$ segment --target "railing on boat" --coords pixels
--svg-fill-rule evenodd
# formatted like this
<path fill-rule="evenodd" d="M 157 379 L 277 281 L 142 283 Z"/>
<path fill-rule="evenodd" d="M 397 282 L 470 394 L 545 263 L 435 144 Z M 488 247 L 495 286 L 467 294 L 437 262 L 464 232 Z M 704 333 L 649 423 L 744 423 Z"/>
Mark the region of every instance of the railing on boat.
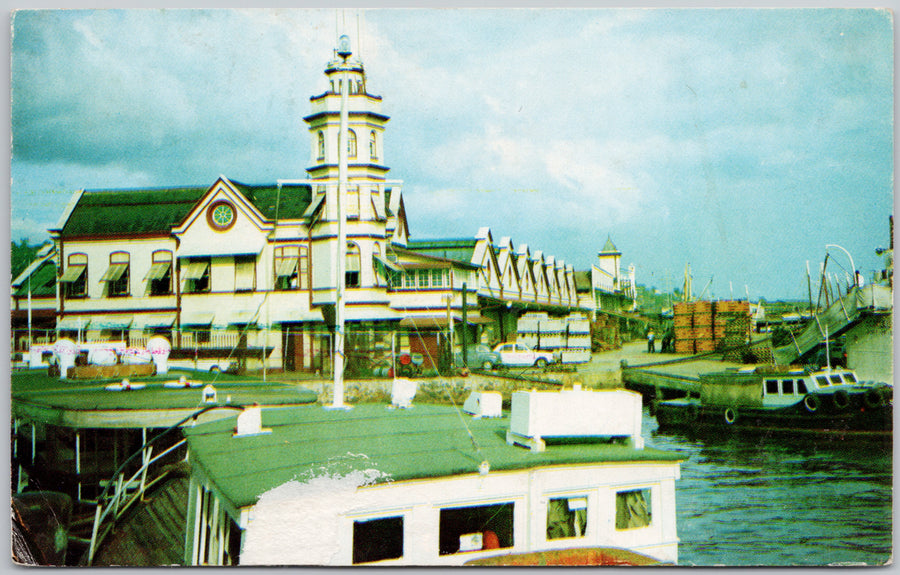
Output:
<path fill-rule="evenodd" d="M 244 410 L 242 406 L 209 405 L 197 411 L 161 432 L 149 440 L 120 466 L 97 499 L 92 532 L 88 550 L 87 565 L 91 566 L 97 548 L 113 527 L 114 523 L 101 530 L 104 522 L 111 514 L 114 522 L 122 517 L 129 509 L 133 503 L 139 499 L 143 500 L 143 496 L 148 490 L 165 478 L 167 474 L 165 470 L 148 481 L 147 479 L 150 467 L 186 444 L 186 439 L 182 439 L 154 457 L 152 453 L 153 444 L 186 423 L 213 409 L 231 409 Z M 142 456 L 142 466 L 126 481 L 123 471 L 138 454 Z M 112 495 L 108 494 L 110 486 L 114 487 Z"/>
<path fill-rule="evenodd" d="M 164 472 L 148 481 L 147 477 L 151 466 L 180 448 L 186 445 L 186 440 L 182 439 L 156 456 L 152 456 L 153 445 L 149 445 L 141 451 L 142 457 L 142 465 L 133 475 L 126 480 L 123 473 L 119 473 L 108 485 L 97 501 L 88 553 L 87 565 L 91 565 L 97 548 L 112 528 L 115 522 L 123 516 L 138 499 L 142 500 L 145 493 L 168 475 Z M 107 525 L 106 529 L 101 533 L 101 526 L 112 513 L 113 524 Z M 110 484 L 115 488 L 111 497 L 105 497 Z"/>

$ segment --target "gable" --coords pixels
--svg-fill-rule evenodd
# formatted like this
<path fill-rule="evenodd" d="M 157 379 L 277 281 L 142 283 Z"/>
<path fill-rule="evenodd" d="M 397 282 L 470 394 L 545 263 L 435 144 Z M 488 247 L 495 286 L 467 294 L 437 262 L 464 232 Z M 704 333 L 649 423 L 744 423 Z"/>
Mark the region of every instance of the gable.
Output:
<path fill-rule="evenodd" d="M 106 236 L 167 234 L 187 216 L 207 191 L 206 187 L 86 191 L 82 193 L 60 232 L 62 239 L 89 236 Z"/>

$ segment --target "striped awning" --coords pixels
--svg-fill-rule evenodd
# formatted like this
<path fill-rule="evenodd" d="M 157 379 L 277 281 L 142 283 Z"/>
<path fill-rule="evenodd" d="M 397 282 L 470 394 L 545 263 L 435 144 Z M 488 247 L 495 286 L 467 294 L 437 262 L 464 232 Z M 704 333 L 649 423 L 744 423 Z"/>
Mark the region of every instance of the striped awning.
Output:
<path fill-rule="evenodd" d="M 133 315 L 121 316 L 111 316 L 102 316 L 93 318 L 91 322 L 91 329 L 101 329 L 118 330 L 127 329 L 133 322 Z"/>
<path fill-rule="evenodd" d="M 187 280 L 198 280 L 202 278 L 210 264 L 209 260 L 201 260 L 188 263 L 182 275 L 182 279 Z"/>
<path fill-rule="evenodd" d="M 276 317 L 274 314 L 270 320 L 274 323 L 315 322 L 323 322 L 322 312 L 318 309 L 311 310 L 295 309 L 288 309 L 279 311 Z"/>
<path fill-rule="evenodd" d="M 229 324 L 247 324 L 256 323 L 256 318 L 257 314 L 256 310 L 239 310 L 230 312 L 229 320 Z"/>
<path fill-rule="evenodd" d="M 211 325 L 215 317 L 215 313 L 211 312 L 183 312 L 181 316 L 181 325 Z"/>
<path fill-rule="evenodd" d="M 89 317 L 71 316 L 67 316 L 60 319 L 57 324 L 57 330 L 71 330 L 86 329 L 91 322 Z"/>
<path fill-rule="evenodd" d="M 373 259 L 379 264 L 390 270 L 396 272 L 400 272 L 404 270 L 393 262 L 389 260 L 378 255 L 373 255 Z"/>
<path fill-rule="evenodd" d="M 143 328 L 168 328 L 173 326 L 175 319 L 175 314 L 165 314 L 163 315 L 153 316 L 145 320 L 143 323 Z"/>
<path fill-rule="evenodd" d="M 86 266 L 82 265 L 74 265 L 68 267 L 64 272 L 60 278 L 58 282 L 64 283 L 69 282 L 73 282 L 77 281 L 86 270 Z"/>
<path fill-rule="evenodd" d="M 289 277 L 293 275 L 298 265 L 298 258 L 296 257 L 281 259 L 278 263 L 276 270 L 276 277 Z"/>
<path fill-rule="evenodd" d="M 111 282 L 119 280 L 128 267 L 128 263 L 113 263 L 109 267 L 100 279 L 101 282 L 107 281 Z"/>
<path fill-rule="evenodd" d="M 152 264 L 150 269 L 146 275 L 144 281 L 158 280 L 163 278 L 169 270 L 171 266 L 171 262 L 156 262 Z"/>

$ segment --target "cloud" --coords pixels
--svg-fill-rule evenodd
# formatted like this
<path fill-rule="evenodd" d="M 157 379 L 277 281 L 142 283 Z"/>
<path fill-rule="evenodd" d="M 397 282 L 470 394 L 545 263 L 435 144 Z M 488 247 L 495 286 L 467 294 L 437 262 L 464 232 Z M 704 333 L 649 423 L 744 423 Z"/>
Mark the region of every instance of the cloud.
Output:
<path fill-rule="evenodd" d="M 411 228 L 416 235 L 471 236 L 482 225 L 586 268 L 609 233 L 628 259 L 656 278 L 690 258 L 699 270 L 706 264 L 721 278 L 738 269 L 760 271 L 762 290 L 791 290 L 794 283 L 765 270 L 799 268 L 800 246 L 836 242 L 850 249 L 863 266 L 879 267 L 870 246 L 886 242 L 884 221 L 893 208 L 893 54 L 891 14 L 880 10 L 453 9 L 363 10 L 358 29 L 353 13 L 343 19 L 356 52 L 365 62 L 371 92 L 384 96 L 384 112 L 391 116 L 384 145 L 391 178 L 402 178 Z M 71 192 L 79 188 L 210 184 L 220 173 L 250 183 L 302 177 L 309 164 L 309 137 L 302 118 L 309 113 L 309 97 L 325 90 L 323 67 L 331 57 L 341 15 L 332 10 L 48 10 L 15 12 L 12 48 L 12 212 L 14 222 L 56 220 Z"/>

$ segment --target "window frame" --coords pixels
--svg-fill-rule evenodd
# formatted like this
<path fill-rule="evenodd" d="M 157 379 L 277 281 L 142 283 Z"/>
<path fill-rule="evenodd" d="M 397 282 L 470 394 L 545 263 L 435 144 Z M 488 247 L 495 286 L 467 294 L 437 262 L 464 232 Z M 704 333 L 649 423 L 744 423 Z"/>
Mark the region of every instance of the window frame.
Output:
<path fill-rule="evenodd" d="M 172 295 L 173 291 L 173 267 L 174 253 L 170 250 L 156 250 L 151 255 L 151 269 L 154 264 L 163 263 L 168 263 L 169 267 L 161 279 L 148 279 L 148 294 L 151 296 L 165 296 Z M 162 259 L 167 257 L 169 259 Z"/>
<path fill-rule="evenodd" d="M 234 273 L 234 289 L 235 293 L 248 293 L 256 290 L 256 279 L 257 257 L 253 255 L 236 255 L 233 257 Z M 243 279 L 243 274 L 247 274 L 249 270 L 249 287 L 242 285 L 239 288 L 239 278 Z"/>
<path fill-rule="evenodd" d="M 130 253 L 122 251 L 116 251 L 109 254 L 109 266 L 118 265 L 125 265 L 123 272 L 114 280 L 109 280 L 105 281 L 106 285 L 106 296 L 112 298 L 130 297 Z"/>
<path fill-rule="evenodd" d="M 200 278 L 192 279 L 183 279 L 185 288 L 182 293 L 189 294 L 202 294 L 211 292 L 211 257 L 191 257 L 178 260 L 181 268 L 187 267 L 181 263 L 186 259 L 188 267 L 193 263 L 198 263 L 205 262 L 206 266 L 204 272 Z"/>
<path fill-rule="evenodd" d="M 361 249 L 359 245 L 354 242 L 347 242 L 347 247 L 345 257 L 345 288 L 362 288 L 361 277 Z"/>
<path fill-rule="evenodd" d="M 352 551 L 351 564 L 356 565 L 366 565 L 384 561 L 395 561 L 403 558 L 405 554 L 405 533 L 406 527 L 404 514 L 381 516 L 367 518 L 357 518 L 353 519 L 351 545 Z M 364 535 L 375 536 L 373 541 L 378 551 L 384 551 L 386 547 L 385 542 L 390 544 L 388 552 L 385 556 L 370 558 L 364 554 L 361 548 L 362 541 L 357 540 Z M 396 523 L 399 519 L 399 525 L 384 525 L 385 522 Z M 399 542 L 392 539 L 398 535 L 399 530 Z M 399 544 L 399 554 L 395 553 Z"/>
<path fill-rule="evenodd" d="M 83 299 L 88 297 L 87 281 L 88 275 L 88 255 L 80 252 L 71 254 L 67 258 L 66 272 L 70 268 L 80 267 L 81 271 L 76 279 L 72 281 L 60 282 L 66 285 L 62 294 L 64 299 Z M 64 273 L 59 275 L 61 279 L 65 275 Z"/>
<path fill-rule="evenodd" d="M 654 527 L 654 499 L 653 495 L 654 489 L 652 486 L 628 486 L 630 487 L 615 488 L 613 492 L 615 514 L 614 521 L 614 528 L 616 532 L 631 531 L 650 528 Z M 628 494 L 631 493 L 638 493 L 645 494 L 644 499 L 647 509 L 647 522 L 641 525 L 630 526 L 626 525 L 620 528 L 619 501 L 619 496 Z M 622 519 L 630 522 L 630 517 Z"/>
<path fill-rule="evenodd" d="M 586 493 L 579 493 L 575 494 L 562 494 L 548 495 L 546 509 L 546 525 L 545 540 L 549 542 L 563 540 L 570 541 L 576 539 L 584 539 L 588 537 L 592 528 L 589 522 L 590 512 L 592 507 L 590 494 Z M 550 536 L 551 523 L 551 504 L 555 501 L 565 501 L 568 508 L 570 500 L 584 500 L 584 505 L 583 526 L 580 534 L 570 535 Z M 578 514 L 570 508 L 566 511 L 573 513 L 565 521 L 572 521 L 572 528 L 574 529 L 578 520 Z"/>
<path fill-rule="evenodd" d="M 511 549 L 515 547 L 516 533 L 516 500 L 502 500 L 497 501 L 466 505 L 449 505 L 438 509 L 438 555 L 442 557 L 471 553 L 477 553 L 484 550 Z M 485 534 L 490 530 L 498 537 L 499 547 L 467 550 L 462 551 L 457 544 L 455 552 L 448 550 L 453 547 L 454 542 L 458 544 L 462 535 L 477 533 Z M 474 516 L 467 518 L 462 515 L 467 509 Z M 481 516 L 487 516 L 488 520 L 481 520 Z M 504 522 L 508 513 L 508 525 Z M 506 529 L 500 530 L 501 526 Z"/>
<path fill-rule="evenodd" d="M 369 152 L 370 160 L 378 161 L 377 138 L 375 130 L 371 130 L 369 140 Z"/>

